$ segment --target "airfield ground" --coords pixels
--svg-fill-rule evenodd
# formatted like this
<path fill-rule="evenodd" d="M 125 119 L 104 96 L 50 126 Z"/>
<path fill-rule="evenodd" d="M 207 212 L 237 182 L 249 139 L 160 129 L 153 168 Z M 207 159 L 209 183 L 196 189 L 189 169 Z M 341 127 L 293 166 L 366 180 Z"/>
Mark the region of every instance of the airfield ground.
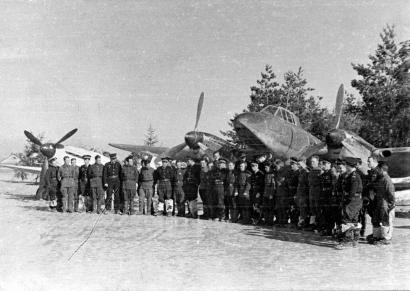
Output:
<path fill-rule="evenodd" d="M 410 289 L 410 219 L 396 218 L 393 246 L 370 246 L 363 242 L 356 249 L 334 250 L 334 242 L 311 233 L 291 230 L 275 230 L 267 228 L 180 218 L 106 215 L 101 217 L 92 236 L 68 262 L 70 256 L 88 235 L 98 215 L 82 214 L 65 214 L 49 212 L 44 201 L 37 201 L 32 198 L 37 186 L 13 179 L 13 172 L 0 170 L 0 290 L 215 290 L 308 289 Z"/>

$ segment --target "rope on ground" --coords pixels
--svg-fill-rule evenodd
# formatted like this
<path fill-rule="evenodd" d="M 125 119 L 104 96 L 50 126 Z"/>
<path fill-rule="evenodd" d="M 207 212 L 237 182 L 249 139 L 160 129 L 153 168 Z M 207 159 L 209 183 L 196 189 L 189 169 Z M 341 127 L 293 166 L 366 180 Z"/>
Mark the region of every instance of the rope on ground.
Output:
<path fill-rule="evenodd" d="M 77 248 L 71 255 L 68 259 L 69 262 L 73 256 L 77 253 L 82 246 L 86 243 L 93 233 L 100 219 L 103 214 L 103 212 L 101 212 L 98 216 L 91 230 L 85 239 Z"/>

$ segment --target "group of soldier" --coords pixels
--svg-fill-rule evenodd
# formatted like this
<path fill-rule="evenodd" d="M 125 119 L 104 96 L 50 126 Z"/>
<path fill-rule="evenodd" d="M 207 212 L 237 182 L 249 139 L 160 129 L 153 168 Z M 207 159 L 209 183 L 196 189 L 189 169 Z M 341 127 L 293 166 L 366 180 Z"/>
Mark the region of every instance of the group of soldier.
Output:
<path fill-rule="evenodd" d="M 187 164 L 164 157 L 159 168 L 152 169 L 148 155 L 136 163 L 133 156 L 126 157 L 122 165 L 117 159 L 116 154 L 110 154 L 110 161 L 102 166 L 100 155 L 94 156 L 95 162 L 90 164 L 91 155 L 83 155 L 84 163 L 81 167 L 76 166 L 76 160 L 65 157 L 63 166 L 57 167 L 54 159 L 49 160 L 50 165 L 45 176 L 46 185 L 49 195 L 50 207 L 53 211 L 72 212 L 81 211 L 81 202 L 85 201 L 84 208 L 87 212 L 106 214 L 111 213 L 126 214 L 178 216 L 247 224 L 262 224 L 278 227 L 292 227 L 313 231 L 326 236 L 332 236 L 339 241 L 339 247 L 343 248 L 349 245 L 356 246 L 360 237 L 365 235 L 366 213 L 372 217 L 373 233 L 366 238 L 372 244 L 388 244 L 392 236 L 392 226 L 394 214 L 394 187 L 388 174 L 388 166 L 374 157 L 369 157 L 368 162 L 369 171 L 365 174 L 359 170 L 360 160 L 352 157 L 332 163 L 315 156 L 309 158 L 309 168 L 305 160 L 293 158 L 286 161 L 270 159 L 269 155 L 263 154 L 257 156 L 256 160 L 248 161 L 247 155 L 243 153 L 236 162 L 226 160 L 220 156 L 219 152 L 215 152 L 212 159 L 205 158 L 201 160 L 189 158 Z M 197 205 L 198 193 L 203 206 L 203 213 L 199 218 Z"/>

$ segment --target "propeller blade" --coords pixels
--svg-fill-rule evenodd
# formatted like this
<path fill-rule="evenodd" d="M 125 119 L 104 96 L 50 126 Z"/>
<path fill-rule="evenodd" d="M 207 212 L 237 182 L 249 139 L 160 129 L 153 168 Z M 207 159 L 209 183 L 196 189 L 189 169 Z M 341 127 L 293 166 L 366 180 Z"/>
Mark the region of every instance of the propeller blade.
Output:
<path fill-rule="evenodd" d="M 187 146 L 185 142 L 171 148 L 165 152 L 164 153 L 161 157 L 168 157 L 172 158 L 174 156 L 179 152 L 181 151 Z"/>
<path fill-rule="evenodd" d="M 322 142 L 307 148 L 303 154 L 302 156 L 306 158 L 308 158 L 313 155 L 316 154 L 325 154 L 327 151 L 327 144 L 324 142 Z"/>
<path fill-rule="evenodd" d="M 336 102 L 335 107 L 335 115 L 336 115 L 333 128 L 336 129 L 340 128 L 339 127 L 343 109 L 344 92 L 344 88 L 343 84 L 341 84 L 338 90 Z"/>
<path fill-rule="evenodd" d="M 65 146 L 59 143 L 56 144 L 54 144 L 54 147 L 58 149 L 63 149 L 64 147 Z"/>
<path fill-rule="evenodd" d="M 200 99 L 199 97 L 197 111 L 196 121 L 194 129 L 196 132 L 198 125 L 201 114 L 202 109 L 204 100 L 204 92 L 201 92 Z"/>
<path fill-rule="evenodd" d="M 76 133 L 78 129 L 73 129 L 64 136 L 57 142 L 54 144 L 59 144 L 63 142 L 69 138 Z"/>
<path fill-rule="evenodd" d="M 24 133 L 25 135 L 30 141 L 39 146 L 42 146 L 42 144 L 40 140 L 31 133 L 25 130 Z"/>

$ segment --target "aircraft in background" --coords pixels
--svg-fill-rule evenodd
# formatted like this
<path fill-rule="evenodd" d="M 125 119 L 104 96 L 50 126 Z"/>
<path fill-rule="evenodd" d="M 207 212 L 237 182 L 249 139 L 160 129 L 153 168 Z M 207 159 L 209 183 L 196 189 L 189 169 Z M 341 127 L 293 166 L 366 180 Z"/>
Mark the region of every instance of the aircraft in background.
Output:
<path fill-rule="evenodd" d="M 196 159 L 200 159 L 205 156 L 212 157 L 212 154 L 216 151 L 221 151 L 221 155 L 225 157 L 231 158 L 233 145 L 227 141 L 210 133 L 197 131 L 198 125 L 202 110 L 204 99 L 204 93 L 202 92 L 199 97 L 197 109 L 196 122 L 193 130 L 185 134 L 184 138 L 184 142 L 175 146 L 170 148 L 166 147 L 162 147 L 139 145 L 122 144 L 114 143 L 109 143 L 110 146 L 137 154 L 140 153 L 145 153 L 151 155 L 158 162 L 159 159 L 163 157 L 168 157 L 177 160 L 187 160 L 190 156 Z"/>
<path fill-rule="evenodd" d="M 313 155 L 317 155 L 328 160 L 334 161 L 340 158 L 351 157 L 361 158 L 363 168 L 367 168 L 367 160 L 369 156 L 376 155 L 389 164 L 390 168 L 389 173 L 398 189 L 406 189 L 410 188 L 410 147 L 390 148 L 377 148 L 372 145 L 359 136 L 346 130 L 339 128 L 343 110 L 344 89 L 342 84 L 338 90 L 335 109 L 336 117 L 331 130 L 327 133 L 324 143 L 303 129 L 300 125 L 299 119 L 293 113 L 286 109 L 279 106 L 268 106 L 258 112 L 248 112 L 240 114 L 233 121 L 234 128 L 242 142 L 247 146 L 248 150 L 256 152 L 271 152 L 275 157 L 287 159 L 291 157 L 302 157 L 307 158 Z"/>
<path fill-rule="evenodd" d="M 60 167 L 63 163 L 64 156 L 69 156 L 71 160 L 71 158 L 77 158 L 77 165 L 80 166 L 84 164 L 82 156 L 87 154 L 91 156 L 91 163 L 95 162 L 94 161 L 93 157 L 99 153 L 72 146 L 65 146 L 61 144 L 77 132 L 77 129 L 73 129 L 64 136 L 56 143 L 43 143 L 36 137 L 31 133 L 25 130 L 24 133 L 28 139 L 39 147 L 39 151 L 47 158 L 47 162 L 40 166 L 25 166 L 19 165 L 19 159 L 14 155 L 12 155 L 8 158 L 0 163 L 0 167 L 8 168 L 23 171 L 34 174 L 40 174 L 40 185 L 43 174 L 48 167 L 48 159 L 53 157 L 57 158 L 56 162 Z M 101 154 L 101 160 L 103 164 L 109 161 L 109 158 Z"/>

